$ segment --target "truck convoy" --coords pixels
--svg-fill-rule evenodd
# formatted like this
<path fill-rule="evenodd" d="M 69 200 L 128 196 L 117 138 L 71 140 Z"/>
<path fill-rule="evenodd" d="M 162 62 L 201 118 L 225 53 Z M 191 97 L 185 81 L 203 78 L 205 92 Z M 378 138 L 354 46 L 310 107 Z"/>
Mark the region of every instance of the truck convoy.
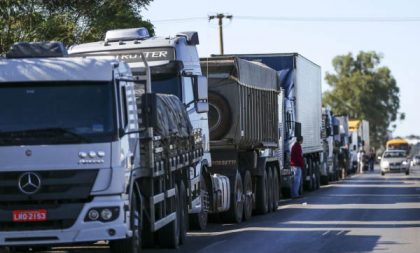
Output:
<path fill-rule="evenodd" d="M 306 166 L 303 170 L 304 187 L 309 191 L 320 187 L 320 170 L 323 159 L 321 95 L 321 68 L 297 53 L 219 56 L 199 59 L 196 46 L 199 42 L 197 32 L 184 32 L 168 38 L 150 37 L 144 28 L 110 30 L 103 41 L 71 46 L 68 55 L 61 43 L 32 43 L 16 44 L 6 59 L 1 59 L 0 84 L 0 120 L 1 132 L 0 162 L 1 166 L 0 187 L 0 246 L 18 247 L 91 242 L 109 240 L 112 252 L 138 252 L 142 245 L 148 247 L 155 245 L 175 248 L 184 241 L 189 224 L 198 229 L 206 228 L 208 213 L 219 214 L 222 219 L 237 222 L 249 219 L 254 212 L 262 214 L 275 210 L 280 196 L 290 196 L 293 175 L 289 164 L 290 152 L 296 136 L 303 136 L 304 140 L 302 147 Z"/>
<path fill-rule="evenodd" d="M 146 63 L 136 79 L 145 80 L 146 86 L 135 86 L 129 66 L 122 62 L 113 60 L 66 57 L 67 52 L 61 43 L 17 43 L 7 55 L 7 59 L 0 59 L 0 139 L 0 247 L 9 246 L 11 250 L 26 250 L 22 247 L 62 244 L 85 243 L 105 240 L 110 242 L 111 252 L 126 253 L 138 252 L 142 242 L 151 243 L 156 240 L 163 246 L 174 247 L 185 240 L 188 208 L 194 205 L 192 196 L 198 192 L 191 183 L 195 169 L 202 160 L 203 148 L 201 133 L 193 130 L 184 105 L 176 96 L 151 93 L 150 84 L 150 70 Z M 205 94 L 200 94 L 192 98 L 193 104 L 206 99 Z"/>

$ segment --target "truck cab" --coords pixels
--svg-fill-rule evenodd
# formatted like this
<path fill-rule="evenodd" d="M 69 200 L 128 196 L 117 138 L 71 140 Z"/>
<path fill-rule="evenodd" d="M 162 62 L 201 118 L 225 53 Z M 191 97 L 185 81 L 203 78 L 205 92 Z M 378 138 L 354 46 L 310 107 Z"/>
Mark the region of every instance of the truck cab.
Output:
<path fill-rule="evenodd" d="M 5 59 L 0 59 L 0 240 L 0 246 L 45 245 L 90 242 L 102 240 L 124 240 L 134 234 L 130 216 L 130 197 L 129 182 L 133 177 L 134 165 L 140 162 L 138 143 L 138 135 L 124 133 L 138 131 L 136 105 L 129 107 L 123 102 L 135 100 L 131 71 L 125 63 L 114 60 L 75 58 L 66 57 L 65 49 L 61 43 L 16 43 Z"/>

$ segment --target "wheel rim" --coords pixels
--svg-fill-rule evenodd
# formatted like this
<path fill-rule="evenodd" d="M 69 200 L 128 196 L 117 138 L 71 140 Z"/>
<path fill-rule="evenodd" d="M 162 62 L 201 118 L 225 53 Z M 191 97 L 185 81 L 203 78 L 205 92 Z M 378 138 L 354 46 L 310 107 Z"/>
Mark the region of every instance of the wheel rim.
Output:
<path fill-rule="evenodd" d="M 245 175 L 244 180 L 244 189 L 245 197 L 244 206 L 244 210 L 245 218 L 248 219 L 252 214 L 252 181 L 249 173 L 248 171 Z"/>
<path fill-rule="evenodd" d="M 236 206 L 237 216 L 238 218 L 242 215 L 243 209 L 242 195 L 243 195 L 242 185 L 239 179 L 236 184 Z"/>

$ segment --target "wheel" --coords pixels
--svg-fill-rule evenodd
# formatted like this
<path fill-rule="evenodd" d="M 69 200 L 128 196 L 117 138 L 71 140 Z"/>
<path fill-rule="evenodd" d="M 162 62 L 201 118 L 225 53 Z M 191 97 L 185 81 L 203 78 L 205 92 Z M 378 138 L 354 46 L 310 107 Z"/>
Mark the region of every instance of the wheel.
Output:
<path fill-rule="evenodd" d="M 383 172 L 381 172 L 381 175 L 384 176 L 386 174 Z"/>
<path fill-rule="evenodd" d="M 407 175 L 411 174 L 410 173 L 408 169 L 405 173 Z"/>
<path fill-rule="evenodd" d="M 278 174 L 277 167 L 273 167 L 273 186 L 274 184 L 273 191 L 273 210 L 274 212 L 277 211 L 278 206 L 278 202 L 280 198 L 280 185 L 279 178 Z"/>
<path fill-rule="evenodd" d="M 202 173 L 200 177 L 200 193 L 201 197 L 202 209 L 200 213 L 195 214 L 191 214 L 189 218 L 190 220 L 190 225 L 192 229 L 197 230 L 203 230 L 207 227 L 208 219 L 208 213 L 204 208 L 205 195 L 208 194 L 207 185 L 205 179 L 205 178 Z"/>
<path fill-rule="evenodd" d="M 110 251 L 113 253 L 139 253 L 141 250 L 141 244 L 142 246 L 141 238 L 142 232 L 141 234 L 142 223 L 141 225 L 142 210 L 140 200 L 140 198 L 136 192 L 133 193 L 130 200 L 130 226 L 133 233 L 131 238 L 110 241 Z"/>
<path fill-rule="evenodd" d="M 268 212 L 271 212 L 273 208 L 273 174 L 270 166 L 266 169 L 267 170 L 267 174 L 268 178 L 267 182 L 268 182 L 267 186 L 267 190 L 268 194 L 267 193 L 268 203 Z"/>
<path fill-rule="evenodd" d="M 231 110 L 228 101 L 221 95 L 217 93 L 213 92 L 209 92 L 208 96 L 209 106 L 209 110 L 208 114 L 209 120 L 210 140 L 219 140 L 225 136 L 229 130 L 231 126 Z"/>
<path fill-rule="evenodd" d="M 243 208 L 244 212 L 243 216 L 244 220 L 248 220 L 252 217 L 253 201 L 252 183 L 252 179 L 250 171 L 247 170 L 244 175 L 243 184 L 244 193 L 244 197 Z"/>
<path fill-rule="evenodd" d="M 186 240 L 187 232 L 189 226 L 188 211 L 187 196 L 186 189 L 185 185 L 183 181 L 180 182 L 179 190 L 180 210 L 180 234 L 179 236 L 180 244 L 184 244 Z"/>
<path fill-rule="evenodd" d="M 268 183 L 267 174 L 266 170 L 263 170 L 263 174 L 257 178 L 256 200 L 256 209 L 259 214 L 266 214 L 268 211 L 268 200 L 267 187 Z"/>
<path fill-rule="evenodd" d="M 173 198 L 172 199 L 171 204 L 174 208 L 173 209 L 176 213 L 176 219 L 172 221 L 164 227 L 159 230 L 159 234 L 160 244 L 162 247 L 169 248 L 174 248 L 172 249 L 178 248 L 179 244 L 180 226 L 180 213 L 179 196 L 179 192 L 178 187 L 175 183 L 175 194 Z"/>
<path fill-rule="evenodd" d="M 223 219 L 228 222 L 234 222 L 239 223 L 242 221 L 243 215 L 243 188 L 242 179 L 240 175 L 241 174 L 237 172 L 235 177 L 234 180 L 231 185 L 233 186 L 231 196 L 231 205 L 227 213 L 222 216 Z"/>

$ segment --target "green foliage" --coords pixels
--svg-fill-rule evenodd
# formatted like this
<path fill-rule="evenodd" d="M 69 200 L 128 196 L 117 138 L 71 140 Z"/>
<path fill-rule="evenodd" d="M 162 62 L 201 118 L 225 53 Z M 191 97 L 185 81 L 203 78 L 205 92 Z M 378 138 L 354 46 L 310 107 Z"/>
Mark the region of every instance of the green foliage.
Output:
<path fill-rule="evenodd" d="M 19 41 L 61 41 L 68 45 L 99 40 L 103 39 L 106 31 L 112 29 L 138 27 L 147 27 L 152 36 L 154 33 L 153 25 L 148 21 L 142 19 L 140 10 L 145 8 L 152 0 L 0 0 L 0 55 L 6 53 L 12 44 Z"/>
<path fill-rule="evenodd" d="M 398 119 L 403 120 L 405 116 L 404 113 L 399 114 L 398 111 L 400 106 L 399 91 L 397 84 L 388 67 L 379 66 L 382 56 L 375 52 L 362 52 L 355 57 L 350 53 L 346 55 L 336 56 L 332 62 L 336 74 L 326 73 L 325 79 L 331 87 L 331 91 L 325 92 L 323 98 L 323 104 L 331 106 L 335 114 L 348 114 L 351 119 L 365 119 L 369 121 L 370 125 L 370 132 L 371 144 L 376 147 L 381 146 L 387 137 L 387 131 L 391 124 Z"/>

